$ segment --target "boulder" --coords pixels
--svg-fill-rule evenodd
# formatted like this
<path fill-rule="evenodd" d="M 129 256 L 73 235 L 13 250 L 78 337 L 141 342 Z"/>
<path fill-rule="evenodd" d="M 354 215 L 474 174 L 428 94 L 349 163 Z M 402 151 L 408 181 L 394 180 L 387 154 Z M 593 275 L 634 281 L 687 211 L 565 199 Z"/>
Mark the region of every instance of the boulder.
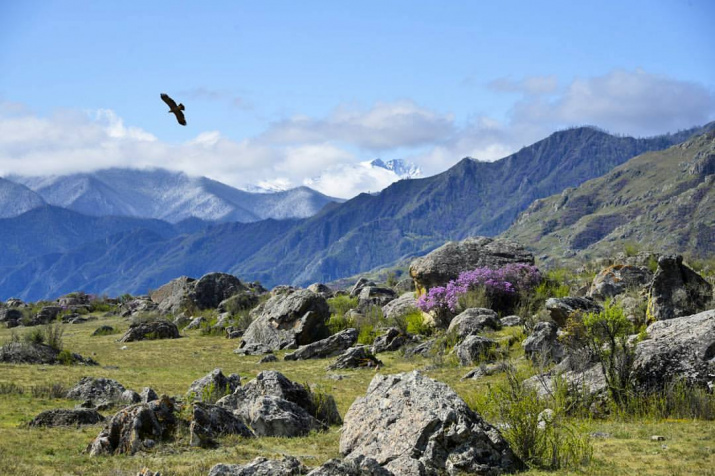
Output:
<path fill-rule="evenodd" d="M 4 323 L 8 327 L 17 327 L 21 321 L 23 317 L 22 311 L 16 308 L 4 307 L 0 309 L 0 322 Z"/>
<path fill-rule="evenodd" d="M 399 329 L 392 327 L 387 329 L 386 333 L 376 337 L 371 348 L 372 354 L 397 350 L 411 340 L 410 337 L 403 333 Z"/>
<path fill-rule="evenodd" d="M 206 399 L 210 400 L 217 400 L 225 395 L 233 393 L 241 385 L 240 380 L 240 376 L 236 374 L 232 374 L 227 377 L 223 374 L 220 368 L 217 368 L 205 376 L 192 382 L 186 394 L 192 397 L 191 398 L 198 401 L 202 401 Z"/>
<path fill-rule="evenodd" d="M 558 340 L 558 327 L 553 322 L 544 321 L 536 324 L 530 335 L 524 340 L 523 345 L 524 351 L 527 357 L 531 359 L 535 364 L 540 365 L 549 362 L 560 362 L 565 356 L 565 350 L 562 344 Z"/>
<path fill-rule="evenodd" d="M 142 399 L 141 395 L 133 390 L 127 389 L 122 394 L 120 401 L 128 404 L 141 403 Z M 100 408 L 107 408 L 112 405 L 109 403 L 100 403 L 98 404 Z M 90 400 L 86 400 L 83 405 L 91 407 L 95 404 Z"/>
<path fill-rule="evenodd" d="M 475 380 L 486 376 L 490 376 L 495 374 L 505 372 L 509 366 L 507 364 L 500 362 L 501 363 L 489 364 L 482 364 L 478 367 L 472 370 L 463 376 L 461 380 L 467 380 L 471 379 Z"/>
<path fill-rule="evenodd" d="M 167 339 L 175 339 L 181 337 L 178 328 L 173 322 L 162 320 L 156 320 L 156 321 L 133 323 L 125 333 L 119 340 L 119 342 L 131 342 L 144 340 Z"/>
<path fill-rule="evenodd" d="M 534 256 L 517 243 L 501 239 L 482 237 L 474 237 L 458 242 L 449 242 L 426 255 L 413 261 L 410 266 L 410 275 L 413 279 L 418 294 L 423 294 L 432 287 L 445 285 L 449 281 L 458 277 L 461 272 L 481 267 L 487 267 L 497 269 L 511 263 L 519 263 L 534 264 Z"/>
<path fill-rule="evenodd" d="M 469 365 L 488 359 L 489 352 L 496 346 L 496 342 L 494 340 L 479 336 L 473 335 L 468 335 L 466 338 L 454 347 L 454 351 L 458 358 L 461 365 Z"/>
<path fill-rule="evenodd" d="M 104 417 L 95 410 L 87 409 L 57 409 L 42 412 L 29 422 L 29 427 L 49 427 L 93 425 L 104 421 Z"/>
<path fill-rule="evenodd" d="M 307 345 L 301 346 L 293 352 L 285 355 L 284 360 L 304 360 L 318 358 L 326 358 L 338 355 L 347 349 L 351 347 L 357 342 L 358 334 L 357 329 L 350 328 L 337 333 L 327 338 Z"/>
<path fill-rule="evenodd" d="M 364 286 L 360 291 L 358 298 L 358 311 L 366 310 L 373 306 L 376 306 L 381 308 L 390 302 L 396 299 L 397 295 L 391 288 L 372 286 Z"/>
<path fill-rule="evenodd" d="M 688 316 L 655 322 L 646 329 L 647 338 L 637 344 L 633 375 L 638 386 L 645 390 L 658 390 L 677 379 L 682 379 L 690 386 L 706 387 L 715 380 L 715 309 Z"/>
<path fill-rule="evenodd" d="M 90 335 L 93 336 L 99 336 L 103 335 L 112 334 L 116 331 L 115 330 L 112 326 L 104 325 L 99 327 Z"/>
<path fill-rule="evenodd" d="M 412 292 L 414 295 L 415 287 L 414 282 L 411 277 L 407 276 L 400 279 L 393 288 L 397 293 L 401 295 L 405 293 Z"/>
<path fill-rule="evenodd" d="M 190 428 L 190 446 L 211 447 L 216 445 L 214 438 L 224 435 L 234 434 L 249 438 L 254 436 L 250 429 L 238 418 L 231 412 L 219 406 L 197 402 L 193 404 Z"/>
<path fill-rule="evenodd" d="M 524 465 L 514 454 L 497 429 L 486 422 L 475 412 L 448 386 L 416 371 L 394 375 L 376 375 L 368 387 L 366 396 L 356 399 L 346 414 L 340 441 L 340 452 L 346 457 L 368 455 L 396 475 L 478 474 L 498 474 L 522 469 Z"/>
<path fill-rule="evenodd" d="M 568 392 L 573 395 L 585 395 L 592 399 L 597 397 L 602 398 L 608 398 L 608 387 L 606 379 L 600 364 L 594 363 L 589 363 L 582 369 L 570 369 L 568 363 L 564 361 L 548 372 L 534 376 L 524 381 L 524 385 L 535 390 L 540 397 L 553 397 L 556 392 L 557 377 L 562 382 L 566 384 L 568 388 Z"/>
<path fill-rule="evenodd" d="M 564 326 L 567 320 L 573 315 L 577 313 L 602 312 L 604 308 L 590 298 L 578 297 L 565 297 L 563 298 L 549 298 L 546 302 L 545 306 L 550 315 L 551 319 L 559 326 Z"/>
<path fill-rule="evenodd" d="M 276 362 L 279 360 L 274 354 L 268 354 L 259 360 L 258 363 L 261 364 Z"/>
<path fill-rule="evenodd" d="M 266 345 L 258 342 L 248 343 L 244 344 L 245 340 L 241 343 L 240 347 L 234 350 L 234 353 L 242 356 L 257 355 L 270 354 L 274 351 Z"/>
<path fill-rule="evenodd" d="M 140 397 L 140 401 L 144 403 L 147 403 L 151 401 L 158 400 L 159 396 L 152 388 L 148 387 L 144 387 L 142 391 L 139 395 Z"/>
<path fill-rule="evenodd" d="M 454 332 L 460 340 L 470 335 L 475 335 L 488 330 L 498 330 L 501 326 L 496 312 L 490 309 L 484 308 L 469 308 L 464 311 L 453 318 L 449 325 L 447 332 Z"/>
<path fill-rule="evenodd" d="M 40 325 L 47 324 L 56 320 L 59 315 L 63 310 L 61 306 L 43 306 L 40 310 L 32 320 L 30 325 Z"/>
<path fill-rule="evenodd" d="M 333 292 L 331 288 L 324 284 L 320 283 L 314 283 L 307 287 L 307 291 L 308 290 L 317 294 L 321 295 L 327 299 L 333 297 Z"/>
<path fill-rule="evenodd" d="M 307 476 L 395 476 L 393 473 L 379 465 L 374 459 L 360 455 L 355 457 L 342 460 L 336 459 L 332 459 L 326 462 L 321 466 L 312 470 Z"/>
<path fill-rule="evenodd" d="M 82 377 L 76 385 L 67 391 L 66 398 L 71 399 L 91 402 L 93 406 L 107 406 L 122 402 L 125 403 L 131 403 L 133 402 L 124 396 L 125 388 L 122 384 L 115 380 L 106 378 Z"/>
<path fill-rule="evenodd" d="M 70 293 L 60 297 L 56 300 L 58 305 L 58 306 L 66 308 L 75 307 L 81 307 L 90 305 L 90 296 L 83 292 L 77 292 L 73 293 Z"/>
<path fill-rule="evenodd" d="M 376 283 L 366 278 L 359 278 L 353 287 L 350 292 L 350 297 L 357 297 L 365 286 L 376 286 Z"/>
<path fill-rule="evenodd" d="M 658 267 L 651 285 L 648 307 L 648 313 L 651 318 L 659 321 L 692 315 L 707 309 L 713 298 L 713 290 L 711 285 L 698 274 L 683 263 L 682 255 L 675 256 L 661 256 L 658 262 Z"/>
<path fill-rule="evenodd" d="M 199 329 L 204 323 L 208 322 L 206 318 L 200 316 L 193 319 L 189 322 L 184 329 L 186 330 L 190 330 Z"/>
<path fill-rule="evenodd" d="M 120 304 L 118 311 L 122 317 L 128 317 L 152 313 L 158 311 L 158 307 L 156 303 L 152 301 L 149 297 L 138 297 L 136 298 Z"/>
<path fill-rule="evenodd" d="M 502 327 L 507 327 L 520 326 L 524 324 L 524 320 L 520 316 L 514 315 L 510 315 L 500 319 L 500 323 Z"/>
<path fill-rule="evenodd" d="M 177 314 L 189 306 L 188 294 L 196 279 L 186 276 L 182 276 L 168 282 L 152 292 L 150 296 L 152 301 L 157 304 L 160 311 L 165 314 Z"/>
<path fill-rule="evenodd" d="M 389 302 L 382 307 L 383 316 L 390 321 L 400 317 L 418 310 L 417 305 L 417 300 L 414 296 L 414 293 L 409 292 Z"/>
<path fill-rule="evenodd" d="M 259 303 L 259 293 L 250 290 L 248 291 L 241 291 L 219 303 L 217 310 L 221 313 L 227 312 L 234 313 L 238 311 L 251 309 Z"/>
<path fill-rule="evenodd" d="M 200 310 L 217 308 L 221 302 L 229 298 L 234 295 L 247 290 L 247 288 L 239 279 L 232 275 L 224 273 L 210 273 L 203 276 L 193 284 L 193 288 L 189 293 L 189 298 L 193 304 Z"/>
<path fill-rule="evenodd" d="M 265 303 L 260 314 L 249 326 L 238 349 L 258 345 L 262 345 L 273 351 L 284 349 L 294 349 L 301 345 L 306 345 L 328 336 L 329 332 L 326 323 L 330 316 L 330 311 L 325 298 L 307 290 L 299 290 L 292 292 L 273 296 Z"/>
<path fill-rule="evenodd" d="M 0 363 L 27 364 L 45 364 L 49 365 L 66 364 L 67 362 L 64 355 L 62 361 L 60 358 L 61 351 L 45 344 L 18 342 L 11 342 L 0 348 Z M 90 358 L 86 358 L 76 353 L 71 353 L 71 363 L 81 365 L 98 365 L 97 362 Z"/>
<path fill-rule="evenodd" d="M 347 350 L 337 358 L 336 362 L 328 366 L 328 370 L 333 370 L 342 369 L 367 367 L 372 368 L 382 365 L 382 362 L 377 359 L 374 355 L 370 353 L 369 347 L 364 345 L 354 347 Z"/>
<path fill-rule="evenodd" d="M 249 463 L 244 465 L 218 464 L 211 468 L 208 476 L 298 476 L 306 473 L 307 469 L 295 458 L 291 456 L 285 456 L 279 460 L 271 460 L 261 457 L 255 459 Z"/>
<path fill-rule="evenodd" d="M 594 279 L 589 290 L 588 295 L 596 299 L 603 300 L 614 297 L 631 289 L 637 289 L 650 283 L 653 277 L 653 274 L 648 268 L 628 265 L 613 265 L 603 269 Z"/>
<path fill-rule="evenodd" d="M 295 437 L 304 436 L 314 430 L 324 430 L 325 426 L 301 407 L 292 402 L 276 396 L 261 396 L 250 401 L 250 403 L 239 408 L 237 412 L 251 427 L 257 436 L 288 437 Z"/>
<path fill-rule="evenodd" d="M 410 357 L 418 355 L 425 357 L 427 357 L 432 353 L 432 349 L 436 343 L 436 339 L 430 339 L 411 347 L 410 347 L 405 350 L 405 357 Z"/>
<path fill-rule="evenodd" d="M 141 403 L 129 406 L 116 413 L 87 449 L 90 456 L 121 454 L 128 454 L 132 455 L 145 448 L 152 448 L 159 441 L 167 439 L 174 433 L 177 423 L 176 415 L 177 410 L 173 401 L 166 396 L 162 396 L 159 400 L 147 403 Z"/>

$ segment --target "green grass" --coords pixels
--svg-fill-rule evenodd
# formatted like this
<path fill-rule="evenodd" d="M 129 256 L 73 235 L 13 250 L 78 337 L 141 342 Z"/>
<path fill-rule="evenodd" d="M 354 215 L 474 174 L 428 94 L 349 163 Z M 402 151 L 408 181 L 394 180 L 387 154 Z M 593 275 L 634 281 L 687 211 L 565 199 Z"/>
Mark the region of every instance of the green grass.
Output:
<path fill-rule="evenodd" d="M 301 438 L 262 438 L 247 440 L 235 437 L 221 437 L 219 449 L 190 448 L 187 435 L 179 434 L 174 442 L 159 445 L 151 451 L 130 457 L 122 456 L 90 458 L 83 451 L 100 430 L 101 425 L 86 428 L 30 429 L 24 425 L 42 411 L 55 408 L 72 408 L 77 402 L 53 397 L 52 385 L 71 387 L 83 376 L 115 378 L 127 388 L 139 390 L 148 385 L 160 393 L 183 397 L 192 381 L 219 367 L 227 374 L 237 372 L 245 383 L 263 370 L 274 369 L 296 382 L 315 384 L 335 397 L 341 416 L 345 413 L 356 397 L 363 395 L 375 372 L 371 370 L 341 371 L 345 378 L 339 381 L 331 380 L 325 368 L 331 360 L 289 361 L 280 360 L 271 364 L 256 364 L 260 357 L 242 357 L 232 354 L 239 342 L 221 337 L 201 336 L 199 330 L 185 332 L 182 339 L 117 343 L 117 335 L 89 337 L 98 325 L 107 324 L 124 331 L 130 323 L 122 318 L 102 318 L 94 322 L 65 326 L 64 348 L 99 361 L 100 367 L 66 366 L 0 365 L 0 399 L 0 474 L 44 475 L 67 474 L 97 475 L 114 474 L 136 474 L 144 465 L 165 475 L 205 475 L 213 464 L 246 462 L 258 456 L 275 457 L 286 454 L 297 456 L 309 467 L 339 456 L 339 426 Z M 679 474 L 715 474 L 715 423 L 699 421 L 601 421 L 573 420 L 574 424 L 588 432 L 604 431 L 613 435 L 606 440 L 593 439 L 594 454 L 592 463 L 576 473 L 531 471 L 522 474 L 664 475 Z M 378 355 L 384 363 L 380 373 L 396 373 L 422 368 L 431 377 L 449 384 L 474 408 L 480 408 L 490 388 L 504 381 L 504 375 L 499 373 L 479 380 L 463 381 L 459 379 L 470 369 L 452 365 L 434 366 L 432 359 L 416 358 L 406 359 L 397 352 Z M 506 329 L 489 336 L 503 339 L 505 352 L 516 362 L 517 368 L 529 371 L 530 365 L 525 359 L 518 340 L 523 337 L 518 329 Z M 10 330 L 0 329 L 0 343 L 10 339 Z M 666 442 L 651 442 L 650 435 L 665 435 Z"/>

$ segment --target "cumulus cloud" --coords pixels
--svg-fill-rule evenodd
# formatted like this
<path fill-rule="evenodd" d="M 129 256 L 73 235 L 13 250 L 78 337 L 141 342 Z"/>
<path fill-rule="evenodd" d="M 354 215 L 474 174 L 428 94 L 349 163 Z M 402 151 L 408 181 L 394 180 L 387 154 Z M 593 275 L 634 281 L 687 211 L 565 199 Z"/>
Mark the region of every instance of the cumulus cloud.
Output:
<path fill-rule="evenodd" d="M 370 166 L 370 160 L 356 164 L 342 163 L 328 167 L 319 176 L 303 180 L 303 184 L 326 195 L 341 198 L 350 198 L 364 192 L 368 193 L 380 191 L 399 179 L 395 173 L 383 168 Z"/>

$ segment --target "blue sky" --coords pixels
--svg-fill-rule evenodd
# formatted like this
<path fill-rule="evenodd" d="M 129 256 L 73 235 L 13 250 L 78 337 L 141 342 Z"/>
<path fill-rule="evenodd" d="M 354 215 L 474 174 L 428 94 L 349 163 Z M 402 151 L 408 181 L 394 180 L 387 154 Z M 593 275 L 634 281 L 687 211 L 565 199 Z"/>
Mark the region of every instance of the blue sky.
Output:
<path fill-rule="evenodd" d="M 0 173 L 64 173 L 108 166 L 161 166 L 204 175 L 236 185 L 278 180 L 297 186 L 328 169 L 336 181 L 351 164 L 377 157 L 410 159 L 428 173 L 437 173 L 467 155 L 493 161 L 566 125 L 595 124 L 617 133 L 651 135 L 715 120 L 715 2 L 697 0 L 593 2 L 553 1 L 395 1 L 325 2 L 37 1 L 0 3 Z M 178 126 L 158 98 L 162 91 L 185 103 L 188 127 Z M 349 195 L 360 189 L 344 184 Z"/>

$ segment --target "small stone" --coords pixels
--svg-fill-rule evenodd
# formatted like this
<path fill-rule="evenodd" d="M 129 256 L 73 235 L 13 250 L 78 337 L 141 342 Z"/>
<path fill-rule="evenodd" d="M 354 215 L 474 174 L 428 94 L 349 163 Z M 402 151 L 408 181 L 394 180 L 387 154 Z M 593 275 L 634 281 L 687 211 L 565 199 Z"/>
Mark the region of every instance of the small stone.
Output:
<path fill-rule="evenodd" d="M 665 441 L 666 439 L 664 436 L 660 435 L 652 435 L 651 437 L 651 441 Z"/>

